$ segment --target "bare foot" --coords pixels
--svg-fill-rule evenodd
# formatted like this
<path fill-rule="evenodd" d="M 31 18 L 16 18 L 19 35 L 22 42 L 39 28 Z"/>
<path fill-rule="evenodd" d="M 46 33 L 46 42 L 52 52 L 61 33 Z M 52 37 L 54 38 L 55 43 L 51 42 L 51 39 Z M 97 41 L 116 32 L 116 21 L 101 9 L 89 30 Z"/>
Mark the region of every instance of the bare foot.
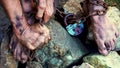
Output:
<path fill-rule="evenodd" d="M 119 37 L 118 31 L 115 26 L 113 22 L 110 21 L 106 15 L 94 15 L 96 16 L 91 16 L 91 19 L 93 28 L 93 32 L 96 43 L 97 43 L 99 52 L 103 55 L 107 55 L 109 52 L 110 51 L 114 49 L 115 48 L 115 44 L 117 40 L 118 35 Z M 92 13 L 96 10 L 105 10 L 105 8 L 104 7 L 100 5 L 90 4 L 89 7 L 89 12 Z M 89 1 L 95 2 L 98 0 L 90 0 Z M 101 13 L 105 13 L 103 12 L 98 12 Z M 99 0 L 101 1 L 103 0 Z"/>

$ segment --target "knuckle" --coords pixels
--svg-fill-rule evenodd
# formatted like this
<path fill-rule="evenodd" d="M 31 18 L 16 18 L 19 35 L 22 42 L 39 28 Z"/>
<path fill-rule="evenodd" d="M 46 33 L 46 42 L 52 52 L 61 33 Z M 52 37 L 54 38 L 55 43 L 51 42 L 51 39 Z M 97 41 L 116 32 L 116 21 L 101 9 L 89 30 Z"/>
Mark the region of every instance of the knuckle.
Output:
<path fill-rule="evenodd" d="M 41 9 L 45 9 L 46 7 L 46 5 L 45 4 L 41 4 L 37 7 Z"/>

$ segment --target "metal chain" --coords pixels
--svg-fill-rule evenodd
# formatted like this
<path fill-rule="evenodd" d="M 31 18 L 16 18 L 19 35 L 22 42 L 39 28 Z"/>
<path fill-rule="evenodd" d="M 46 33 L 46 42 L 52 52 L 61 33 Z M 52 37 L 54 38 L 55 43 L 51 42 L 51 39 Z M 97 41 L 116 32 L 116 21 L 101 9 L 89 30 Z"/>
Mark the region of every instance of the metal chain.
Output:
<path fill-rule="evenodd" d="M 90 1 L 90 4 L 95 5 L 104 6 L 102 7 L 106 9 L 104 10 L 94 10 L 94 12 L 87 15 L 87 16 L 79 18 L 78 20 L 82 20 L 82 22 L 85 22 L 88 17 L 96 15 L 102 16 L 100 15 L 105 15 L 108 8 L 107 4 L 103 1 L 97 0 L 95 1 L 97 2 L 93 1 L 95 2 Z M 55 9 L 61 14 L 59 14 L 63 19 L 64 17 L 64 21 L 65 25 L 67 25 L 67 21 L 65 20 L 69 19 L 67 18 L 71 16 L 75 17 L 75 15 L 71 13 L 66 14 L 62 12 L 58 9 Z M 64 14 L 65 16 L 65 17 L 61 15 Z M 77 20 L 76 22 L 78 23 Z"/>

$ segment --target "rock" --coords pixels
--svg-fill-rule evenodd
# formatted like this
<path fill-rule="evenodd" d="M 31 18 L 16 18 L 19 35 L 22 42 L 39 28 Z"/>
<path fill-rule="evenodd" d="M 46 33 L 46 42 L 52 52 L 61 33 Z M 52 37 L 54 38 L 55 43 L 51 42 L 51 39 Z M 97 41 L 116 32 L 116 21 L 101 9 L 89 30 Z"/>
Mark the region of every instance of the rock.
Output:
<path fill-rule="evenodd" d="M 15 59 L 14 59 L 12 54 L 11 56 L 11 54 L 8 47 L 10 46 L 8 46 L 9 44 L 9 40 L 8 35 L 5 35 L 2 41 L 1 46 L 1 50 L 0 48 L 1 52 L 1 56 L 0 59 L 1 63 L 0 64 L 0 68 L 17 68 L 17 63 Z"/>
<path fill-rule="evenodd" d="M 120 10 L 115 7 L 109 7 L 109 9 L 107 13 L 107 15 L 109 18 L 115 25 L 118 29 L 120 33 Z"/>
<path fill-rule="evenodd" d="M 109 7 L 109 12 L 108 10 L 107 14 L 110 20 L 114 23 L 115 23 L 115 25 L 119 31 L 119 35 L 120 33 L 120 10 L 115 7 Z M 115 50 L 118 50 L 116 51 L 120 50 L 120 36 L 119 36 L 117 41 Z"/>
<path fill-rule="evenodd" d="M 64 6 L 63 5 L 64 11 L 65 9 L 68 13 L 72 13 L 76 14 L 82 12 L 83 12 L 81 5 L 80 7 L 80 2 L 84 1 L 82 0 L 68 0 Z"/>
<path fill-rule="evenodd" d="M 64 7 L 62 6 L 69 0 L 53 0 L 55 1 L 54 5 L 55 3 L 55 7 L 60 8 Z"/>
<path fill-rule="evenodd" d="M 40 62 L 36 62 L 32 61 L 34 62 L 30 62 L 26 63 L 28 64 L 26 68 L 43 68 Z"/>
<path fill-rule="evenodd" d="M 41 63 L 43 66 L 43 68 L 66 68 L 66 66 L 67 66 L 81 58 L 81 57 L 87 53 L 89 52 L 87 50 L 79 40 L 80 39 L 74 38 L 76 37 L 71 37 L 59 23 L 53 20 L 51 20 L 47 25 L 50 30 L 51 34 L 51 41 L 43 47 L 36 50 L 36 57 L 37 61 L 41 62 Z"/>
<path fill-rule="evenodd" d="M 85 59 L 83 60 L 85 63 L 89 63 L 89 64 L 96 68 L 119 68 L 120 64 L 120 56 L 116 53 L 118 52 L 112 51 L 114 52 L 110 52 L 109 55 L 105 56 L 104 56 L 97 54 L 91 54 L 83 58 Z"/>
<path fill-rule="evenodd" d="M 83 63 L 79 66 L 75 66 L 71 68 L 95 68 L 93 66 L 88 63 Z"/>

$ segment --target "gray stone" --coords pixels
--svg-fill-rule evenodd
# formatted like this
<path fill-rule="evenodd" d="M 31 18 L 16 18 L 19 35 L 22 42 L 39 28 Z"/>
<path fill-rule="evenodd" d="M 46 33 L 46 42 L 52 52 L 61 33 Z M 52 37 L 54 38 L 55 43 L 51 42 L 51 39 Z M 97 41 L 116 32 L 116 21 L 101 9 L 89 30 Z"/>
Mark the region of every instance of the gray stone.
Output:
<path fill-rule="evenodd" d="M 12 54 L 11 54 L 9 50 L 9 45 L 8 47 L 9 43 L 9 39 L 8 35 L 5 34 L 5 35 L 2 41 L 1 46 L 1 50 L 0 48 L 1 53 L 0 58 L 0 68 L 17 68 L 17 63 L 15 59 L 14 59 Z"/>
<path fill-rule="evenodd" d="M 63 7 L 64 9 L 65 10 L 69 13 L 74 13 L 74 14 L 83 13 L 83 10 L 81 6 L 80 5 L 81 2 L 83 2 L 83 0 L 68 0 Z M 81 14 L 81 15 L 82 15 L 83 14 Z"/>
<path fill-rule="evenodd" d="M 61 25 L 57 22 L 53 20 L 50 20 L 48 24 L 47 25 L 50 30 L 51 34 L 50 32 L 51 36 L 51 41 L 43 47 L 36 50 L 36 55 L 37 61 L 41 62 L 44 68 L 48 67 L 49 68 L 64 68 L 70 64 L 78 60 L 79 59 L 88 52 L 87 50 L 79 40 L 80 39 L 74 38 L 76 37 L 71 37 Z"/>
<path fill-rule="evenodd" d="M 109 55 L 105 56 L 104 56 L 97 54 L 91 54 L 85 57 L 84 56 L 84 61 L 85 63 L 89 63 L 91 65 L 96 68 L 119 68 L 120 66 L 120 56 L 116 53 L 118 52 L 112 51 L 114 52 L 110 52 Z"/>
<path fill-rule="evenodd" d="M 25 67 L 28 68 L 43 68 L 40 62 L 36 62 L 32 61 L 34 62 L 30 62 L 26 63 L 29 64 Z"/>

